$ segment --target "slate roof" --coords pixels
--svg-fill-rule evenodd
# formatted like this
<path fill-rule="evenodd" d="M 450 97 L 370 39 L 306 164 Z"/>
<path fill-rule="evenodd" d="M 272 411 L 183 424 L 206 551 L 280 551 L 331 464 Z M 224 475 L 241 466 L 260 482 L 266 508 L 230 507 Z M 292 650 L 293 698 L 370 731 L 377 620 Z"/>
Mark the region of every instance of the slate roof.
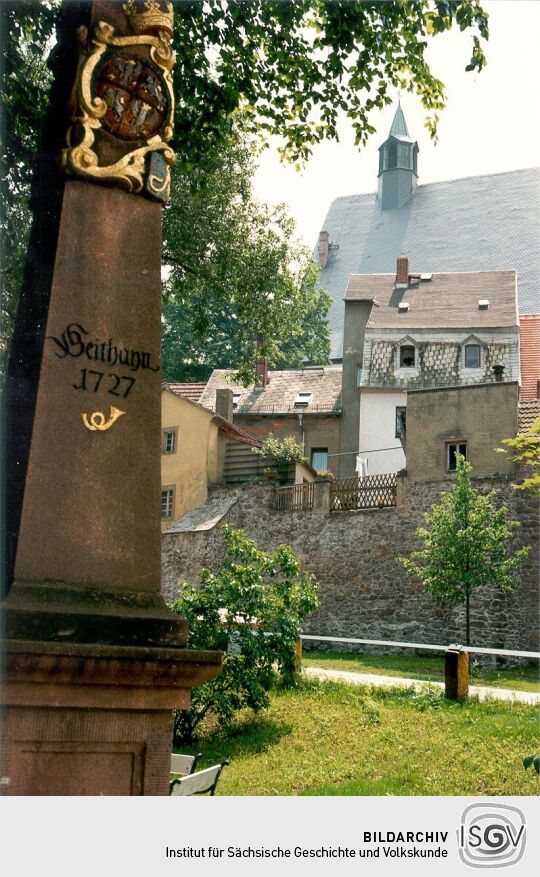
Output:
<path fill-rule="evenodd" d="M 431 280 L 411 280 L 408 288 L 395 288 L 395 274 L 351 275 L 346 294 L 346 301 L 361 301 L 370 300 L 374 302 L 366 329 L 376 329 L 467 328 L 472 327 L 477 329 L 518 326 L 516 295 L 516 271 L 511 271 L 466 273 L 440 273 L 431 275 Z M 488 309 L 479 309 L 478 301 L 486 298 L 489 302 Z M 401 312 L 397 307 L 402 302 L 409 303 L 409 310 Z"/>
<path fill-rule="evenodd" d="M 529 431 L 536 419 L 540 417 L 540 400 L 531 400 L 529 401 L 524 401 L 519 403 L 519 433 L 524 433 Z"/>
<path fill-rule="evenodd" d="M 524 315 L 520 317 L 520 354 L 522 386 L 521 391 L 521 398 L 524 400 L 537 398 L 540 379 L 540 314 Z"/>
<path fill-rule="evenodd" d="M 540 312 L 538 266 L 540 262 L 540 226 L 538 222 L 538 207 L 540 196 L 540 169 L 534 168 L 420 185 L 404 207 L 383 211 L 375 193 L 339 197 L 332 203 L 322 228 L 330 233 L 330 243 L 340 248 L 332 251 L 326 267 L 320 274 L 321 285 L 332 295 L 334 302 L 329 315 L 332 335 L 332 357 L 341 357 L 343 343 L 344 297 L 350 274 L 395 273 L 396 259 L 401 252 L 409 253 L 411 272 L 467 272 L 517 269 L 519 310 L 523 314 Z"/>
<path fill-rule="evenodd" d="M 217 389 L 230 389 L 239 394 L 236 399 L 235 414 L 264 414 L 287 413 L 303 411 L 308 414 L 339 413 L 341 409 L 341 379 L 342 371 L 340 366 L 320 366 L 301 369 L 279 370 L 269 370 L 267 387 L 255 386 L 244 387 L 230 382 L 231 370 L 214 370 L 200 399 L 201 404 L 215 411 L 215 398 Z M 308 406 L 297 409 L 294 404 L 298 393 L 311 393 Z"/>

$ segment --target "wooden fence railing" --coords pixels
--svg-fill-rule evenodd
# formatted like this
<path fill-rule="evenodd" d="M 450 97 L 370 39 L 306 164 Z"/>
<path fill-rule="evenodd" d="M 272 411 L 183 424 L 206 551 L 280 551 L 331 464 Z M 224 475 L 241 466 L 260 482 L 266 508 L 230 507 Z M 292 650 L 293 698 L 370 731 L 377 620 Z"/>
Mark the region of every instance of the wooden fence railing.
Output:
<path fill-rule="evenodd" d="M 275 488 L 272 499 L 272 509 L 279 511 L 307 511 L 313 509 L 315 482 L 300 484 L 284 487 Z"/>
<path fill-rule="evenodd" d="M 363 477 L 355 476 L 334 480 L 331 484 L 330 491 L 330 511 L 346 511 L 351 510 L 392 507 L 396 505 L 397 478 L 396 474 L 381 474 Z"/>

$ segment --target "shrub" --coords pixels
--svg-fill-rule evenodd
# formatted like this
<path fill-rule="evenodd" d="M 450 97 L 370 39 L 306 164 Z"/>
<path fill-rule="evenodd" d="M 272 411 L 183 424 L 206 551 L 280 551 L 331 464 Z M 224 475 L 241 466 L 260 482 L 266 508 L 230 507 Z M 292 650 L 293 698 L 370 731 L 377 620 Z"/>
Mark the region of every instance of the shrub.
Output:
<path fill-rule="evenodd" d="M 175 740 L 177 744 L 191 740 L 205 717 L 211 715 L 221 724 L 228 723 L 236 711 L 248 707 L 257 712 L 269 705 L 268 692 L 276 675 L 283 685 L 294 684 L 296 672 L 296 646 L 304 619 L 317 607 L 316 584 L 312 575 L 300 572 L 300 564 L 290 547 L 282 545 L 270 553 L 264 553 L 241 531 L 226 526 L 223 531 L 227 552 L 223 566 L 216 575 L 206 569 L 201 572 L 202 588 L 184 582 L 172 610 L 187 618 L 189 626 L 188 647 L 198 649 L 219 649 L 227 652 L 221 675 L 193 691 L 190 709 L 176 712 L 175 721 Z"/>
<path fill-rule="evenodd" d="M 307 459 L 303 455 L 302 447 L 293 436 L 286 436 L 282 441 L 270 433 L 263 441 L 260 448 L 252 448 L 254 453 L 270 461 L 276 467 L 280 481 L 284 482 L 287 478 L 290 467 L 297 462 L 307 462 Z"/>

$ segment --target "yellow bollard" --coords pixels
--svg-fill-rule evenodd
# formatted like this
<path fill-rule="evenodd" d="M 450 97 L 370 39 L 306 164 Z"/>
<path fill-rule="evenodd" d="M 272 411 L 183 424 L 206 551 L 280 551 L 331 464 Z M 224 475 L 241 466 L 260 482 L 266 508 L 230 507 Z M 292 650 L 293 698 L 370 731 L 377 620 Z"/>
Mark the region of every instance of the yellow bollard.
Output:
<path fill-rule="evenodd" d="M 469 654 L 458 646 L 454 647 L 450 647 L 445 653 L 445 696 L 449 699 L 458 700 L 466 698 L 468 694 L 469 678 Z"/>

